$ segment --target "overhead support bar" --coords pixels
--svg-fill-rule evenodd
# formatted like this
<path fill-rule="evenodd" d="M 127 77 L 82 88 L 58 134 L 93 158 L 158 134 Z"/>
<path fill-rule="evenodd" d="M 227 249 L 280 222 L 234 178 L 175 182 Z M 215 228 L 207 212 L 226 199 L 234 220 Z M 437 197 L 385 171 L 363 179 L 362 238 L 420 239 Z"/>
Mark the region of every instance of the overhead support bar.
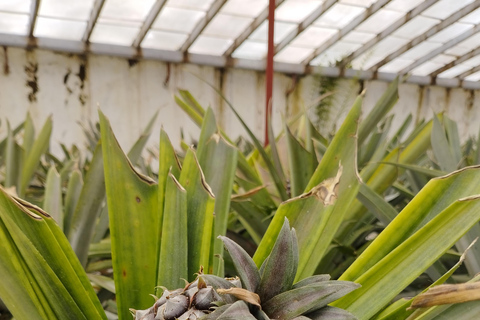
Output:
<path fill-rule="evenodd" d="M 82 38 L 82 41 L 86 43 L 89 42 L 90 37 L 92 33 L 101 11 L 104 5 L 105 1 L 106 0 L 95 0 L 87 25 L 86 29 Z"/>
<path fill-rule="evenodd" d="M 285 47 L 302 32 L 308 27 L 314 23 L 319 17 L 337 2 L 337 0 L 328 0 L 324 2 L 315 10 L 308 16 L 307 16 L 303 22 L 299 24 L 297 28 L 291 31 L 275 48 L 275 53 L 277 53 Z"/>
<path fill-rule="evenodd" d="M 405 74 L 424 63 L 430 60 L 439 54 L 447 50 L 470 37 L 480 31 L 480 24 L 473 27 L 473 28 L 468 30 L 451 40 L 446 43 L 440 47 L 425 55 L 416 61 L 406 67 L 399 72 L 400 75 Z"/>
<path fill-rule="evenodd" d="M 157 0 L 152 7 L 145 20 L 137 36 L 132 45 L 134 47 L 138 48 L 142 42 L 146 35 L 156 19 L 158 15 L 164 6 L 166 2 L 166 0 Z"/>
<path fill-rule="evenodd" d="M 390 2 L 390 0 L 378 0 L 367 8 L 366 11 L 361 14 L 354 19 L 346 26 L 337 33 L 331 37 L 324 43 L 312 53 L 304 59 L 303 64 L 308 65 L 311 61 L 330 47 L 342 38 L 347 34 L 358 26 L 384 6 Z"/>
<path fill-rule="evenodd" d="M 216 0 L 211 6 L 209 10 L 207 11 L 205 16 L 196 26 L 180 49 L 181 52 L 186 52 L 193 43 L 198 37 L 208 24 L 215 16 L 223 6 L 226 2 L 226 0 Z"/>
<path fill-rule="evenodd" d="M 35 0 L 31 3 L 29 19 L 28 32 L 29 36 L 32 38 L 35 27 L 36 21 L 38 14 L 40 4 L 40 0 Z"/>
<path fill-rule="evenodd" d="M 233 42 L 227 50 L 225 51 L 224 56 L 230 56 L 248 37 L 265 21 L 268 17 L 269 8 L 267 6 L 250 24 Z M 285 0 L 276 0 L 275 5 L 275 9 Z"/>
<path fill-rule="evenodd" d="M 471 58 L 480 54 L 480 47 L 477 48 L 459 57 L 455 60 L 449 63 L 442 67 L 435 70 L 436 71 L 431 72 L 429 76 L 434 78 L 439 74 Z"/>
<path fill-rule="evenodd" d="M 374 46 L 397 30 L 411 20 L 419 15 L 434 4 L 438 2 L 438 0 L 428 0 L 423 2 L 408 12 L 402 17 L 397 20 L 374 38 L 367 42 L 358 49 L 345 58 L 341 60 L 341 65 L 343 66 L 347 65 L 362 54 L 366 52 Z"/>

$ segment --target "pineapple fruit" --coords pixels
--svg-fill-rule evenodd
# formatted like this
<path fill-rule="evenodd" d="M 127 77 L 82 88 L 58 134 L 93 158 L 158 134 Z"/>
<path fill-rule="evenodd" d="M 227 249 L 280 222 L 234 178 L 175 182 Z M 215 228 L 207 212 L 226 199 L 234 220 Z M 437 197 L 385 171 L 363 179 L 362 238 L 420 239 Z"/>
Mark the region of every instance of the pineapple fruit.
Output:
<path fill-rule="evenodd" d="M 359 285 L 351 282 L 341 281 L 330 281 L 329 275 L 316 275 L 302 280 L 294 284 L 298 263 L 298 246 L 295 230 L 290 228 L 287 218 L 285 222 L 280 232 L 270 255 L 259 270 L 249 255 L 237 244 L 228 238 L 220 236 L 232 259 L 239 278 L 221 278 L 216 276 L 204 274 L 200 271 L 196 280 L 182 288 L 171 291 L 165 288 L 163 293 L 153 306 L 145 310 L 131 310 L 136 320 L 174 319 L 183 320 L 225 320 L 229 319 L 260 320 L 276 319 L 287 320 L 319 320 L 343 320 L 356 319 L 353 315 L 344 310 L 327 306 L 330 303 L 338 299 L 359 287 Z"/>

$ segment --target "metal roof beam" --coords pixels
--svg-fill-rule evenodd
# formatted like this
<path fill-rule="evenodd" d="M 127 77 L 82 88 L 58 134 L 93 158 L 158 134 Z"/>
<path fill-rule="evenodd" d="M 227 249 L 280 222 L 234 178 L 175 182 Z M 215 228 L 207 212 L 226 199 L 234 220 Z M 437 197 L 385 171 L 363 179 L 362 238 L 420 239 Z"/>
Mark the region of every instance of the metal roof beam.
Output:
<path fill-rule="evenodd" d="M 326 50 L 338 41 L 344 36 L 354 29 L 375 13 L 391 1 L 389 0 L 378 0 L 367 8 L 365 12 L 364 12 L 358 16 L 336 34 L 330 38 L 305 59 L 302 63 L 308 65 L 313 59 Z"/>
<path fill-rule="evenodd" d="M 464 78 L 479 71 L 480 71 L 480 65 L 478 65 L 466 71 L 457 76 L 458 79 L 464 80 Z"/>
<path fill-rule="evenodd" d="M 405 52 L 424 41 L 428 38 L 437 33 L 456 22 L 479 7 L 480 7 L 480 1 L 476 1 L 457 11 L 453 14 L 438 24 L 432 27 L 428 30 L 422 34 L 416 37 L 406 44 L 399 49 L 387 56 L 379 62 L 373 66 L 368 70 L 374 71 L 378 70 L 382 66 L 387 63 L 396 58 Z"/>
<path fill-rule="evenodd" d="M 280 43 L 275 46 L 275 53 L 277 53 L 285 47 L 302 32 L 314 22 L 325 12 L 337 2 L 337 0 L 328 0 L 324 2 L 315 10 L 308 16 L 307 16 L 303 22 L 298 25 L 296 29 L 292 30 Z"/>
<path fill-rule="evenodd" d="M 28 34 L 31 38 L 33 35 L 33 34 L 35 27 L 37 17 L 40 4 L 40 0 L 33 0 L 31 4 L 29 17 Z"/>
<path fill-rule="evenodd" d="M 449 63 L 442 67 L 435 70 L 436 71 L 431 72 L 430 77 L 435 77 L 439 74 L 473 57 L 480 54 L 480 47 L 477 48 L 459 57 L 455 60 Z"/>
<path fill-rule="evenodd" d="M 82 38 L 82 41 L 86 43 L 89 42 L 90 37 L 92 33 L 94 27 L 97 21 L 101 11 L 105 2 L 105 0 L 95 0 L 87 25 L 86 29 Z"/>
<path fill-rule="evenodd" d="M 400 75 L 405 74 L 424 63 L 430 60 L 439 54 L 461 42 L 480 31 L 480 24 L 470 29 L 451 40 L 446 43 L 440 47 L 427 54 L 421 58 L 406 67 L 399 72 Z"/>
<path fill-rule="evenodd" d="M 164 6 L 166 2 L 166 0 L 157 0 L 152 7 L 145 20 L 137 36 L 132 45 L 133 47 L 137 47 L 138 48 L 153 24 L 157 17 L 160 12 Z"/>
<path fill-rule="evenodd" d="M 251 23 L 233 42 L 227 50 L 225 51 L 224 56 L 230 56 L 248 37 L 265 21 L 268 17 L 268 5 Z M 285 0 L 276 0 L 276 9 L 281 3 Z"/>
<path fill-rule="evenodd" d="M 207 11 L 205 16 L 196 26 L 185 42 L 182 46 L 180 50 L 182 52 L 186 52 L 193 43 L 198 37 L 208 24 L 220 10 L 226 2 L 226 0 L 216 0 L 211 6 L 209 10 Z"/>

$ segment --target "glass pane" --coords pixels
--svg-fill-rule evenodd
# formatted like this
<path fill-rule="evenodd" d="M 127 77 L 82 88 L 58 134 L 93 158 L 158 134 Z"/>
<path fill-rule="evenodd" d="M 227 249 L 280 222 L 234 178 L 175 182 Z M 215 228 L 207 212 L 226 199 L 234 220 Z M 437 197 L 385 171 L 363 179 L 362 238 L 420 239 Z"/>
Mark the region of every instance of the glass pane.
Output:
<path fill-rule="evenodd" d="M 470 13 L 463 18 L 458 21 L 460 22 L 476 24 L 479 24 L 480 22 L 480 8 L 479 8 Z"/>
<path fill-rule="evenodd" d="M 21 35 L 25 35 L 29 32 L 28 28 L 29 22 L 29 16 L 25 14 L 8 13 L 0 12 L 0 33 L 7 33 L 12 34 L 10 33 Z"/>
<path fill-rule="evenodd" d="M 480 65 L 480 55 L 478 55 L 465 61 L 461 64 L 464 64 L 468 66 L 475 67 L 479 65 Z"/>
<path fill-rule="evenodd" d="M 426 76 L 444 66 L 445 65 L 440 63 L 429 61 L 428 61 L 413 69 L 411 72 L 414 75 L 422 76 Z"/>
<path fill-rule="evenodd" d="M 40 0 L 39 15 L 42 16 L 47 16 L 53 18 L 70 18 L 76 20 L 88 20 L 93 7 L 94 1 L 92 0 L 84 0 L 80 1 L 76 0 Z"/>
<path fill-rule="evenodd" d="M 406 59 L 411 59 L 416 60 L 424 56 L 441 46 L 441 44 L 440 43 L 436 43 L 425 41 L 412 48 L 403 54 L 402 53 L 401 58 Z"/>
<path fill-rule="evenodd" d="M 85 31 L 87 23 L 86 22 L 63 20 L 46 18 L 42 17 L 37 17 L 34 33 L 34 37 L 43 37 L 63 39 L 70 40 L 81 40 Z"/>
<path fill-rule="evenodd" d="M 153 30 L 149 30 L 146 36 L 141 45 L 142 47 L 147 48 L 166 50 L 170 50 L 174 51 L 179 50 L 188 37 L 188 35 L 186 34 L 175 33 L 162 31 Z"/>
<path fill-rule="evenodd" d="M 362 46 L 360 45 L 362 44 L 340 41 L 337 42 L 324 52 L 312 60 L 310 64 L 314 65 L 318 65 L 329 66 L 335 65 L 336 62 L 341 60 Z"/>
<path fill-rule="evenodd" d="M 457 59 L 456 58 L 455 56 L 440 54 L 430 60 L 431 61 L 440 63 L 445 64 L 449 63 Z"/>
<path fill-rule="evenodd" d="M 423 2 L 425 0 L 393 0 L 388 3 L 385 7 L 387 9 L 399 11 L 403 12 L 407 12 L 413 9 Z"/>
<path fill-rule="evenodd" d="M 5 11 L 17 13 L 30 13 L 32 2 L 32 0 L 4 0 L 0 1 L 0 11 Z M 2 24 L 4 23 L 2 20 Z"/>
<path fill-rule="evenodd" d="M 443 43 L 445 43 L 472 28 L 473 28 L 473 24 L 455 23 L 454 24 L 450 26 L 439 32 L 431 37 L 428 38 L 428 41 Z"/>
<path fill-rule="evenodd" d="M 156 19 L 152 27 L 154 29 L 158 29 L 175 31 L 185 33 L 191 33 L 199 21 L 205 16 L 205 12 L 201 11 L 190 10 L 170 7 L 165 7 L 160 13 Z"/>
<path fill-rule="evenodd" d="M 200 35 L 188 50 L 191 53 L 211 55 L 222 55 L 229 47 L 233 42 L 232 40 L 216 38 Z"/>
<path fill-rule="evenodd" d="M 440 22 L 439 20 L 420 16 L 417 16 L 411 20 L 395 31 L 392 35 L 405 38 L 410 39 L 410 40 L 422 34 L 428 30 L 432 27 Z"/>
<path fill-rule="evenodd" d="M 444 19 L 451 15 L 456 11 L 462 8 L 472 2 L 474 0 L 440 0 L 422 13 L 422 15 L 443 20 Z"/>
<path fill-rule="evenodd" d="M 371 49 L 358 57 L 352 61 L 353 68 L 362 69 L 368 69 L 383 59 L 388 55 L 392 53 L 408 42 L 407 39 L 400 38 L 392 36 L 389 36 L 381 41 Z"/>
<path fill-rule="evenodd" d="M 101 18 L 116 20 L 128 20 L 140 22 L 143 22 L 155 1 L 156 0 L 144 0 L 140 1 L 134 0 L 106 0 L 101 12 L 100 15 Z"/>
<path fill-rule="evenodd" d="M 317 26 L 322 26 L 336 28 L 342 28 L 349 24 L 350 22 L 365 11 L 365 9 L 360 7 L 339 4 L 335 4 L 313 23 Z"/>
<path fill-rule="evenodd" d="M 267 54 L 267 42 L 259 42 L 246 39 L 232 54 L 233 58 L 238 58 L 253 59 L 260 60 L 265 58 Z"/>
<path fill-rule="evenodd" d="M 475 73 L 474 73 L 466 77 L 465 76 L 465 80 L 472 81 L 479 81 L 480 79 L 480 71 Z"/>
<path fill-rule="evenodd" d="M 294 24 L 282 22 L 274 22 L 274 43 L 277 44 L 288 34 L 296 28 L 297 26 Z M 253 40 L 267 42 L 268 30 L 268 21 L 264 21 L 250 36 L 249 38 Z"/>
<path fill-rule="evenodd" d="M 374 33 L 378 34 L 384 30 L 393 23 L 404 15 L 402 12 L 395 11 L 383 9 L 381 9 L 374 14 L 356 28 L 357 31 L 362 31 Z"/>
<path fill-rule="evenodd" d="M 247 28 L 249 24 L 254 20 L 250 18 L 241 17 L 224 14 L 217 14 L 211 21 L 204 30 L 202 34 L 215 37 L 219 37 L 233 39 L 237 38 L 241 34 L 243 30 Z"/>
<path fill-rule="evenodd" d="M 278 6 L 275 12 L 275 20 L 291 22 L 296 23 L 300 23 L 310 14 L 317 8 L 322 4 L 322 1 L 306 0 L 288 0 L 283 2 L 280 6 Z"/>
<path fill-rule="evenodd" d="M 380 72 L 387 72 L 396 73 L 408 66 L 414 62 L 414 60 L 410 60 L 406 59 L 397 58 L 384 65 L 380 68 L 379 69 Z"/>
<path fill-rule="evenodd" d="M 98 23 L 95 26 L 90 39 L 91 42 L 112 44 L 116 45 L 131 46 L 139 31 L 139 28 L 129 27 L 123 26 L 109 25 Z"/>
<path fill-rule="evenodd" d="M 296 47 L 289 45 L 288 45 L 277 54 L 275 55 L 274 60 L 276 61 L 290 63 L 300 63 L 310 55 L 314 50 L 312 47 L 311 49 L 305 48 Z"/>
<path fill-rule="evenodd" d="M 167 3 L 168 6 L 172 6 L 184 8 L 194 10 L 200 10 L 205 11 L 209 9 L 214 0 L 168 0 Z"/>
<path fill-rule="evenodd" d="M 298 36 L 291 42 L 292 45 L 297 46 L 305 47 L 314 48 L 318 47 L 333 36 L 335 34 L 339 31 L 335 29 L 321 28 L 313 26 L 308 28 Z"/>
<path fill-rule="evenodd" d="M 369 7 L 371 5 L 377 1 L 378 0 L 343 0 L 339 1 L 342 3 L 351 4 L 357 6 Z"/>
<path fill-rule="evenodd" d="M 465 54 L 471 50 L 470 48 L 457 45 L 449 49 L 444 52 L 445 54 L 457 56 L 461 56 Z"/>
<path fill-rule="evenodd" d="M 372 33 L 368 33 L 356 31 L 352 31 L 345 35 L 342 39 L 345 41 L 356 43 L 364 44 L 376 37 L 376 34 Z"/>
<path fill-rule="evenodd" d="M 220 12 L 228 14 L 232 14 L 237 15 L 251 17 L 253 18 L 258 16 L 261 12 L 267 8 L 268 4 L 268 0 L 228 0 L 222 8 Z"/>
<path fill-rule="evenodd" d="M 447 70 L 439 74 L 438 77 L 445 78 L 453 78 L 457 76 L 466 71 L 470 70 L 472 67 L 468 65 L 462 63 Z"/>

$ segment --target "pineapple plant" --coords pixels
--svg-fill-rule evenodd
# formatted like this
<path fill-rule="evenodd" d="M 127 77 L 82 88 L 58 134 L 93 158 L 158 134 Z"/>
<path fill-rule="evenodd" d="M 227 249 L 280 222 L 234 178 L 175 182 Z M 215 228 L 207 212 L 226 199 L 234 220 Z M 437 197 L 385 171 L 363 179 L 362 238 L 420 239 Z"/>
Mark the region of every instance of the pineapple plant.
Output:
<path fill-rule="evenodd" d="M 331 281 L 329 275 L 317 275 L 309 277 L 294 283 L 298 264 L 298 247 L 295 230 L 290 228 L 289 221 L 285 219 L 283 226 L 275 243 L 272 252 L 259 269 L 245 250 L 231 239 L 223 236 L 219 236 L 230 255 L 238 275 L 236 278 L 225 278 L 204 274 L 201 269 L 196 280 L 181 288 L 170 291 L 165 288 L 161 297 L 157 299 L 153 306 L 144 310 L 131 310 L 136 320 L 173 319 L 181 319 L 185 320 L 202 319 L 206 320 L 213 319 L 280 319 L 284 320 L 295 319 L 357 319 L 353 315 L 343 309 L 326 306 L 329 304 L 361 286 L 350 281 Z"/>

